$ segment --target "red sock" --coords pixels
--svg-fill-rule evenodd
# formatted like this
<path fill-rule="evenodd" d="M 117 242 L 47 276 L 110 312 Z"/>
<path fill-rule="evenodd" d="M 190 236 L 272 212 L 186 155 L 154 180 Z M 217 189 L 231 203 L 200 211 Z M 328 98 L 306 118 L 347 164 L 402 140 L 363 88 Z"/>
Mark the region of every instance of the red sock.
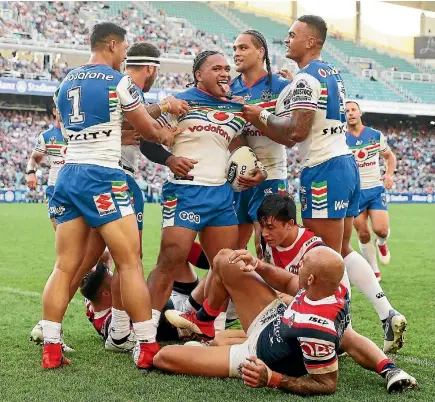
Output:
<path fill-rule="evenodd" d="M 197 315 L 197 319 L 200 321 L 206 322 L 210 321 L 214 321 L 221 311 L 221 309 L 215 310 L 214 310 L 209 306 L 207 298 L 203 304 L 202 308 L 198 310 Z"/>

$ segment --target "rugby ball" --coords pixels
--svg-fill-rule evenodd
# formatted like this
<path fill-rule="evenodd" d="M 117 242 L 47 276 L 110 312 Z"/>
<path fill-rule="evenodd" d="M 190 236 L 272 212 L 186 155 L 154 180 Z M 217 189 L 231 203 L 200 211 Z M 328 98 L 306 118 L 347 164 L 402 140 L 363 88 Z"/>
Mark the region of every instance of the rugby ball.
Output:
<path fill-rule="evenodd" d="M 242 191 L 238 184 L 238 178 L 242 176 L 249 176 L 249 172 L 257 167 L 258 167 L 258 161 L 255 152 L 250 148 L 246 146 L 242 146 L 237 148 L 233 151 L 229 157 L 226 168 L 227 180 L 230 184 L 234 191 L 238 192 Z"/>

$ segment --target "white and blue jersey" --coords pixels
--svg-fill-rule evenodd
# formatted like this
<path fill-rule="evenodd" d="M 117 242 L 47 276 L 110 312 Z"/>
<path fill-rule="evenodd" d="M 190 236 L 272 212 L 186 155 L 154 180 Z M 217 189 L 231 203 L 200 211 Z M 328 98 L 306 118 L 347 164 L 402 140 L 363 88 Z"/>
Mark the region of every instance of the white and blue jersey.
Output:
<path fill-rule="evenodd" d="M 60 85 L 55 95 L 55 101 L 62 119 L 63 133 L 68 142 L 68 149 L 65 166 L 60 172 L 50 206 L 54 213 L 58 224 L 83 216 L 92 228 L 134 213 L 130 200 L 125 174 L 119 165 L 121 154 L 121 126 L 124 112 L 133 111 L 141 105 L 140 95 L 129 77 L 105 65 L 85 65 L 70 72 Z"/>
<path fill-rule="evenodd" d="M 171 115 L 162 116 L 157 120 L 163 125 L 176 126 L 183 129 L 182 133 L 176 136 L 171 151 L 175 156 L 193 159 L 198 162 L 190 172 L 188 176 L 178 177 L 170 173 L 168 180 L 164 185 L 162 194 L 163 210 L 163 228 L 173 226 L 180 226 L 199 231 L 206 226 L 225 226 L 238 224 L 237 218 L 233 204 L 233 192 L 226 179 L 226 165 L 228 157 L 228 147 L 233 138 L 241 132 L 245 123 L 242 112 L 242 105 L 234 102 L 224 101 L 196 88 L 192 88 L 175 96 L 188 102 L 190 108 L 188 113 L 178 119 Z"/>
<path fill-rule="evenodd" d="M 358 136 L 348 132 L 346 133 L 347 143 L 352 151 L 357 163 L 361 180 L 361 193 L 359 211 L 372 210 L 387 210 L 386 197 L 385 190 L 381 180 L 380 161 L 380 154 L 387 152 L 389 147 L 382 132 L 369 127 L 364 127 Z"/>
<path fill-rule="evenodd" d="M 296 74 L 293 81 L 281 94 L 277 101 L 276 112 L 283 116 L 299 109 L 310 110 L 315 112 L 312 128 L 307 138 L 298 144 L 302 160 L 302 166 L 300 194 L 302 214 L 302 218 L 343 218 L 347 216 L 357 216 L 360 190 L 358 167 L 346 142 L 345 90 L 339 73 L 333 66 L 320 60 L 313 60 Z"/>
<path fill-rule="evenodd" d="M 39 134 L 35 148 L 35 151 L 45 155 L 48 158 L 50 165 L 49 173 L 46 191 L 46 202 L 50 219 L 54 219 L 54 214 L 50 212 L 49 205 L 49 200 L 51 199 L 54 192 L 54 188 L 58 175 L 59 171 L 65 163 L 65 159 L 67 148 L 67 144 L 62 134 L 60 127 L 54 126 Z"/>
<path fill-rule="evenodd" d="M 247 123 L 242 132 L 246 139 L 247 145 L 253 149 L 258 159 L 263 165 L 267 171 L 268 175 L 267 179 L 259 185 L 234 194 L 239 224 L 257 222 L 257 212 L 258 208 L 265 196 L 279 191 L 285 193 L 288 187 L 287 176 L 287 156 L 285 146 L 277 143 L 272 140 L 250 123 Z M 257 105 L 275 114 L 275 108 L 278 97 L 283 90 L 290 82 L 277 74 L 272 74 L 271 78 L 266 74 L 251 86 L 247 86 L 240 75 L 233 80 L 231 84 L 231 89 L 234 96 L 240 96 L 244 98 L 247 104 Z"/>

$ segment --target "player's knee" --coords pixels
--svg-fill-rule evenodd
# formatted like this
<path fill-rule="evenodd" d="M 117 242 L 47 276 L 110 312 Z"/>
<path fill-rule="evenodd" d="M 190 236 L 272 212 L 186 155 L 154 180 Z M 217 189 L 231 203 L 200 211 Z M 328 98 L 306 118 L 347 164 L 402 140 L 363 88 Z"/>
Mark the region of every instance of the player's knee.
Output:
<path fill-rule="evenodd" d="M 377 236 L 381 238 L 387 238 L 389 234 L 389 231 L 387 226 L 381 226 L 383 227 L 375 228 L 374 227 L 374 231 Z"/>
<path fill-rule="evenodd" d="M 371 238 L 370 231 L 368 227 L 364 228 L 360 228 L 358 231 L 358 236 L 361 243 L 365 244 L 369 242 L 370 242 Z"/>
<path fill-rule="evenodd" d="M 223 269 L 224 267 L 229 265 L 229 258 L 233 251 L 229 249 L 221 249 L 217 254 L 213 260 L 213 270 L 215 271 Z"/>
<path fill-rule="evenodd" d="M 183 250 L 176 246 L 171 247 L 163 247 L 160 251 L 159 255 L 156 269 L 163 271 L 168 274 L 177 270 L 181 266 L 186 263 L 186 258 L 183 252 Z"/>

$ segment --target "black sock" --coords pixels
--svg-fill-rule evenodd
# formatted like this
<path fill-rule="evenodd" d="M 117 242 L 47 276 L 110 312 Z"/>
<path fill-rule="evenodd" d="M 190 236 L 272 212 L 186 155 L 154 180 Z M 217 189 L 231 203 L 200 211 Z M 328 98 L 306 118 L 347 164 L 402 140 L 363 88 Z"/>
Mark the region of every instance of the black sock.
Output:
<path fill-rule="evenodd" d="M 192 307 L 197 311 L 202 307 L 200 303 L 196 302 L 191 295 L 190 295 L 188 299 L 189 302 Z"/>
<path fill-rule="evenodd" d="M 199 282 L 199 281 L 198 277 L 194 282 L 188 282 L 190 283 L 174 281 L 173 290 L 179 293 L 186 295 L 190 295 L 193 290 L 195 289 Z"/>

